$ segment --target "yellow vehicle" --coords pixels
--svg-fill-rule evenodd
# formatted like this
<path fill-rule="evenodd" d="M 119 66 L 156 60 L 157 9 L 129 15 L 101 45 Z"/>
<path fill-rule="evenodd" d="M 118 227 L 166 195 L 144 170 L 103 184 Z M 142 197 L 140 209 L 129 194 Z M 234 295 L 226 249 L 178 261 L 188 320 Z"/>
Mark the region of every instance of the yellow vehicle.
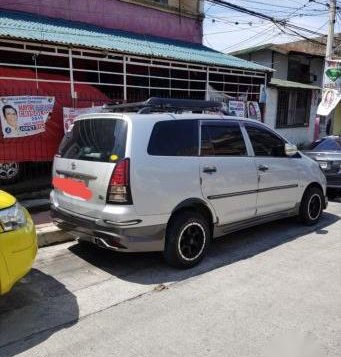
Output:
<path fill-rule="evenodd" d="M 18 203 L 14 197 L 5 192 L 0 190 L 0 295 L 9 291 L 15 283 L 25 275 L 31 268 L 37 252 L 37 238 L 34 224 L 27 210 Z"/>

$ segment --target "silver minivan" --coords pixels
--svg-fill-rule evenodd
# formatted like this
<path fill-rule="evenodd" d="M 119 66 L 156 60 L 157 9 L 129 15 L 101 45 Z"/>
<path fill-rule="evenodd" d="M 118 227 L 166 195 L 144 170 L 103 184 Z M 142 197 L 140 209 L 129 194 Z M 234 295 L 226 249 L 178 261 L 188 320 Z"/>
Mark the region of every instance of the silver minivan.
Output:
<path fill-rule="evenodd" d="M 114 107 L 101 113 L 80 116 L 63 139 L 53 164 L 53 181 L 54 189 L 51 194 L 51 210 L 54 221 L 59 227 L 76 234 L 79 239 L 91 242 L 101 247 L 124 252 L 162 251 L 167 262 L 174 266 L 184 268 L 192 267 L 203 258 L 212 239 L 243 228 L 291 216 L 298 216 L 303 224 L 316 224 L 327 205 L 325 176 L 316 162 L 297 151 L 296 147 L 266 126 L 256 121 L 215 114 L 196 113 L 188 108 L 166 105 L 160 106 L 148 101 L 120 110 Z"/>

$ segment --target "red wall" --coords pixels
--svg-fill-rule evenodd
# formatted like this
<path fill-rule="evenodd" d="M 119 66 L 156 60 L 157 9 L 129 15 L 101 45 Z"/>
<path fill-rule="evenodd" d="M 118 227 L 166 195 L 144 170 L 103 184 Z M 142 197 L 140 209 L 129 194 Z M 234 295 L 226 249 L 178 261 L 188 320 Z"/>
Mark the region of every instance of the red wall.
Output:
<path fill-rule="evenodd" d="M 197 20 L 168 13 L 145 7 L 123 2 L 119 0 L 53 0 L 15 1 L 11 4 L 10 0 L 0 0 L 0 8 L 27 12 L 45 16 L 93 24 L 104 27 L 163 37 L 197 43 L 202 43 L 202 23 Z"/>
<path fill-rule="evenodd" d="M 70 84 L 53 82 L 53 80 L 62 80 L 66 81 L 69 79 L 60 75 L 50 74 L 45 74 L 45 78 L 50 78 L 51 82 L 40 82 L 38 90 L 34 81 L 35 75 L 33 71 L 26 69 L 16 69 L 0 67 L 0 77 L 29 78 L 33 81 L 4 79 L 0 79 L 0 97 L 5 96 L 31 95 L 46 96 L 55 96 L 55 103 L 52 115 L 46 124 L 45 132 L 30 136 L 19 138 L 3 138 L 0 124 L 0 162 L 10 162 L 14 161 L 18 162 L 33 161 L 50 161 L 56 153 L 60 142 L 64 134 L 63 123 L 63 107 L 72 107 L 72 102 L 70 94 Z M 75 84 L 75 90 L 77 91 L 79 100 L 76 107 L 90 107 L 93 105 L 100 105 L 112 101 L 96 88 L 86 84 Z"/>

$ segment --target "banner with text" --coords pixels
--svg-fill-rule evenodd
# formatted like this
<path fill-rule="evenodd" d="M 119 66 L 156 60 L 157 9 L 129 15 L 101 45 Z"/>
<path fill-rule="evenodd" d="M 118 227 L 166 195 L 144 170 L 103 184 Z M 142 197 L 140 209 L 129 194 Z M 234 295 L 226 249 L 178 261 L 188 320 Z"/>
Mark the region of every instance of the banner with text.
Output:
<path fill-rule="evenodd" d="M 55 101 L 55 97 L 29 96 L 9 96 L 7 97 L 0 97 L 0 112 L 2 133 L 4 138 L 15 138 L 35 135 L 45 131 L 45 124 L 52 113 Z"/>
<path fill-rule="evenodd" d="M 93 106 L 95 107 L 85 108 L 70 108 L 64 107 L 63 110 L 64 134 L 65 133 L 70 129 L 71 125 L 73 125 L 74 121 L 77 116 L 90 113 L 101 112 L 101 106 Z"/>
<path fill-rule="evenodd" d="M 325 62 L 324 74 L 323 79 L 323 89 L 322 100 L 318 107 L 317 112 L 318 115 L 329 116 L 339 102 L 341 93 L 341 61 L 328 59 Z"/>
<path fill-rule="evenodd" d="M 241 101 L 232 101 L 230 100 L 228 104 L 229 104 L 229 115 L 240 117 L 245 117 L 245 102 Z"/>

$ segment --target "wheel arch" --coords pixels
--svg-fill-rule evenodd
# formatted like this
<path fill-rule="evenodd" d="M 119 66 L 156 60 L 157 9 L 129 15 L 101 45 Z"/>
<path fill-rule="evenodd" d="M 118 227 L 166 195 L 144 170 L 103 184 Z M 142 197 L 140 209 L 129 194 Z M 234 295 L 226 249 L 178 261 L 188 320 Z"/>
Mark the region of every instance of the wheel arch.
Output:
<path fill-rule="evenodd" d="M 204 216 L 208 221 L 210 227 L 211 233 L 212 235 L 213 233 L 214 224 L 216 220 L 215 214 L 209 206 L 204 200 L 197 198 L 190 198 L 183 201 L 176 206 L 172 211 L 167 226 L 174 216 L 178 214 L 183 211 L 194 210 L 192 211 L 198 212 Z"/>
<path fill-rule="evenodd" d="M 312 182 L 305 188 L 302 198 L 302 200 L 304 196 L 307 191 L 312 188 L 316 188 L 320 189 L 323 195 L 323 205 L 324 209 L 326 208 L 327 204 L 326 199 L 324 195 L 324 191 L 322 185 L 320 183 L 316 182 Z"/>

